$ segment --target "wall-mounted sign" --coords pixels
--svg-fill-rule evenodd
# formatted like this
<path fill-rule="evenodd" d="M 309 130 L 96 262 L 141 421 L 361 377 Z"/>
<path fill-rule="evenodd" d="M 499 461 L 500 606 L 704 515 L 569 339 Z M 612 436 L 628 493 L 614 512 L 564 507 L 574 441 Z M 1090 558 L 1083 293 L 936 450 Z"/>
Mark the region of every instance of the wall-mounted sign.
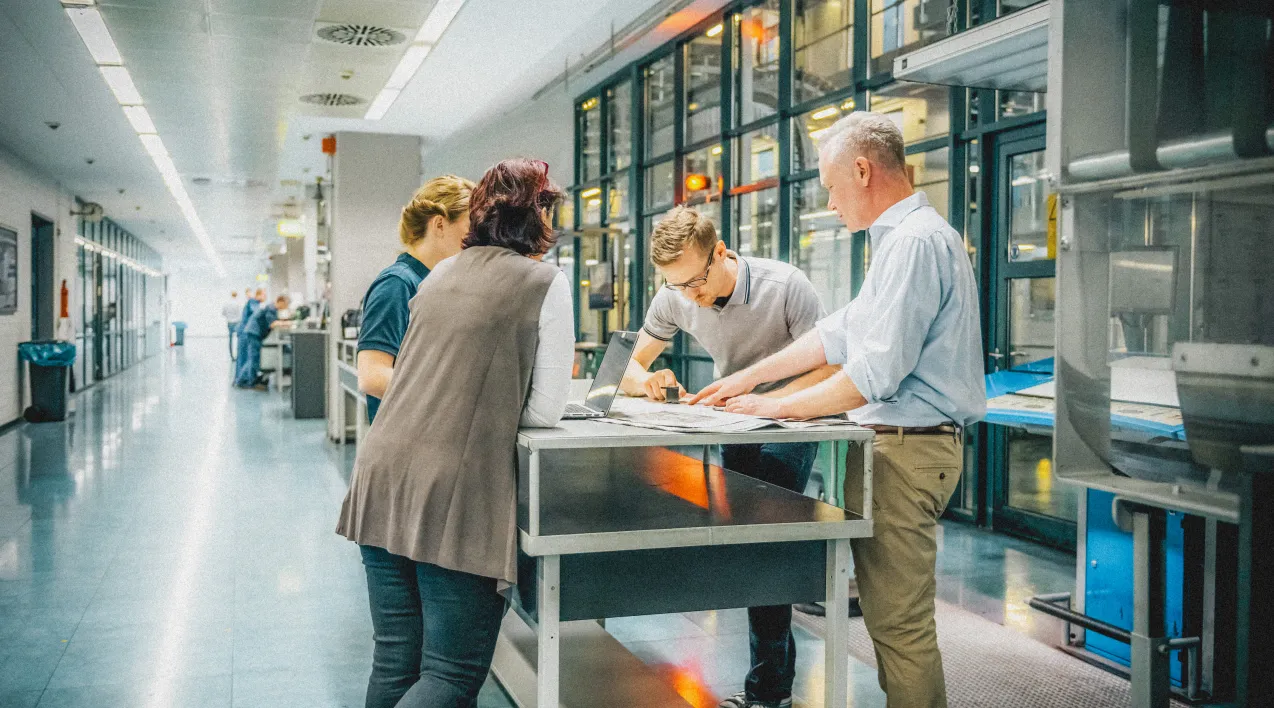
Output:
<path fill-rule="evenodd" d="M 18 236 L 15 231 L 0 227 L 0 315 L 7 315 L 16 313 L 18 305 Z"/>

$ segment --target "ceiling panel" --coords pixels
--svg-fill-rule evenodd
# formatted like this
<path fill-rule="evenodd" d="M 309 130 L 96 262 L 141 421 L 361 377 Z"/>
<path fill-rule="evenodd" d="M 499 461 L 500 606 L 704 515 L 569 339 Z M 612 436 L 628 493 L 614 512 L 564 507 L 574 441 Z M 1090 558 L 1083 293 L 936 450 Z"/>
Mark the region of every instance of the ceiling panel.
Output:
<path fill-rule="evenodd" d="M 262 17 L 297 18 L 313 19 L 321 0 L 210 0 L 212 11 L 218 13 L 228 13 L 250 15 Z"/>
<path fill-rule="evenodd" d="M 132 29 L 117 29 L 111 26 L 111 33 L 127 66 L 130 61 L 131 54 L 139 52 L 164 52 L 193 58 L 204 55 L 211 51 L 212 44 L 210 35 L 203 31 L 194 33 L 172 32 L 154 32 Z"/>
<path fill-rule="evenodd" d="M 201 13 L 205 11 L 205 0 L 97 0 L 97 4 L 106 7 L 133 8 L 137 9 Z"/>
<path fill-rule="evenodd" d="M 418 29 L 435 3 L 434 0 L 404 2 L 395 0 L 326 0 L 322 5 L 318 19 L 325 22 L 343 22 L 372 24 L 394 28 L 411 28 Z"/>
<path fill-rule="evenodd" d="M 316 22 L 344 22 L 387 26 L 412 37 L 436 0 L 99 0 L 103 15 L 214 243 L 263 246 L 272 235 L 274 205 L 301 188 L 280 186 L 285 179 L 310 184 L 327 163 L 319 146 L 322 135 L 339 129 L 413 133 L 434 141 L 479 120 L 488 120 L 527 96 L 561 71 L 562 62 L 607 41 L 612 23 L 621 24 L 661 0 L 468 0 L 445 37 L 387 117 L 379 122 L 362 121 L 368 103 L 348 108 L 310 107 L 299 102 L 301 94 L 324 91 L 349 93 L 373 100 L 399 59 L 406 44 L 383 49 L 344 47 L 315 38 Z M 202 263 L 201 250 L 56 0 L 0 0 L 0 94 L 7 108 L 0 112 L 0 142 L 83 196 L 103 203 L 113 215 L 176 262 Z M 225 259 L 254 269 L 254 255 Z M 242 184 L 249 177 L 267 184 L 254 190 Z M 43 125 L 52 118 L 63 124 L 56 133 Z"/>
<path fill-rule="evenodd" d="M 314 23 L 308 19 L 294 19 L 213 13 L 210 18 L 211 32 L 215 36 L 252 37 L 274 42 L 293 43 L 303 44 L 309 42 Z"/>
<path fill-rule="evenodd" d="M 199 34 L 208 32 L 207 14 L 201 11 L 180 11 L 168 9 L 149 9 L 115 6 L 103 6 L 100 11 L 113 36 L 118 31 L 122 32 Z"/>
<path fill-rule="evenodd" d="M 215 36 L 211 39 L 214 54 L 218 56 L 231 55 L 289 63 L 300 64 L 304 59 L 308 43 L 285 43 L 267 38 L 224 36 Z"/>

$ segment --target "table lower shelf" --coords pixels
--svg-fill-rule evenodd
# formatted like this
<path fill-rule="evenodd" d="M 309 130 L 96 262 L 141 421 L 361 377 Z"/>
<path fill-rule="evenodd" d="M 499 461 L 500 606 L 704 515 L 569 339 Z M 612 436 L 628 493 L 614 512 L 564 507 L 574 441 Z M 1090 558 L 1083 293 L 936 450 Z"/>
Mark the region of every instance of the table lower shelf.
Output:
<path fill-rule="evenodd" d="M 596 621 L 565 623 L 561 628 L 561 657 L 564 668 L 560 673 L 560 705 L 564 708 L 597 708 L 601 706 L 630 706 L 634 708 L 690 708 L 689 704 L 652 670 L 615 639 Z M 519 708 L 536 708 L 537 668 L 537 636 L 516 612 L 511 611 L 505 616 L 492 665 L 492 673 Z"/>

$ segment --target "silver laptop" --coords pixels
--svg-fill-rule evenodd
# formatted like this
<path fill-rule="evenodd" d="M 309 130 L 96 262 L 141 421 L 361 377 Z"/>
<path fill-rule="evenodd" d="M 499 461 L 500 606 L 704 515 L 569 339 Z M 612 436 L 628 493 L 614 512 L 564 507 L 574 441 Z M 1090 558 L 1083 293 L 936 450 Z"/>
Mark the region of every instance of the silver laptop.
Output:
<path fill-rule="evenodd" d="M 563 419 L 572 420 L 604 417 L 608 414 L 633 354 L 638 337 L 637 332 L 617 331 L 611 335 L 595 378 L 583 403 L 568 403 Z"/>

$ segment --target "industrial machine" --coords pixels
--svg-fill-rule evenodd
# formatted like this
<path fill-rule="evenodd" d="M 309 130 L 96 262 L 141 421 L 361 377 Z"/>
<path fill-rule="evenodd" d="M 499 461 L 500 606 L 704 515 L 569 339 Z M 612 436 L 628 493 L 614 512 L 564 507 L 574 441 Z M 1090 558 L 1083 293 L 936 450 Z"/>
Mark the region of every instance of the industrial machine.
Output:
<path fill-rule="evenodd" d="M 1098 650 L 1117 654 L 1110 642 L 1126 646 L 1134 708 L 1167 707 L 1173 676 L 1185 697 L 1253 706 L 1274 705 L 1274 601 L 1274 518 L 1267 509 L 1274 498 L 1274 268 L 1268 258 L 1274 231 L 1274 3 L 1238 0 L 1049 0 L 1048 159 L 1053 191 L 1058 194 L 1054 474 L 1087 490 L 1081 511 L 1077 592 L 1069 598 L 1037 598 L 1032 606 L 1070 621 L 1080 645 L 1086 632 Z M 1132 534 L 1130 631 L 1102 618 L 1101 600 L 1086 582 L 1102 526 Z M 1120 419 L 1129 398 L 1119 388 L 1130 388 L 1148 404 L 1178 411 L 1181 433 L 1131 434 Z M 1188 579 L 1171 589 L 1169 577 Z"/>

